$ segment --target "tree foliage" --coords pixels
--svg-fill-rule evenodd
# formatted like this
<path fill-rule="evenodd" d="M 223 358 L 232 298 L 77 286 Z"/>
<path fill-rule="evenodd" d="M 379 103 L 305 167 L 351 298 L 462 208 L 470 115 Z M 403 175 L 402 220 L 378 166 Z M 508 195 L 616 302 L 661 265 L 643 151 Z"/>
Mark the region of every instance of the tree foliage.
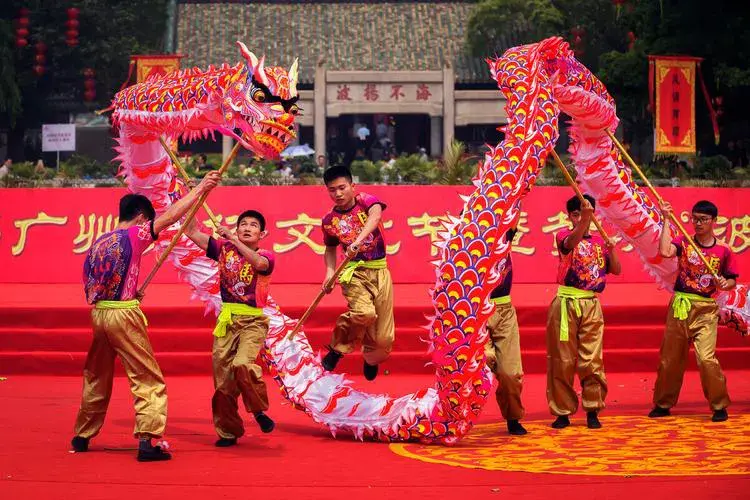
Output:
<path fill-rule="evenodd" d="M 467 47 L 474 55 L 486 57 L 501 53 L 511 46 L 535 41 L 551 35 L 563 36 L 574 46 L 574 32 L 583 32 L 580 42 L 575 47 L 579 49 L 579 59 L 605 83 L 618 104 L 618 114 L 623 121 L 627 134 L 640 138 L 648 137 L 653 131 L 648 105 L 648 55 L 687 55 L 705 58 L 702 67 L 710 93 L 724 95 L 724 125 L 731 130 L 739 121 L 747 129 L 750 104 L 741 94 L 750 86 L 750 10 L 745 2 L 718 0 L 708 3 L 697 0 L 628 0 L 618 8 L 611 0 L 484 0 L 478 3 L 470 19 L 467 34 Z M 706 128 L 705 105 L 697 105 L 699 126 Z M 628 33 L 638 40 L 629 44 Z"/>
<path fill-rule="evenodd" d="M 4 0 L 0 5 L 0 63 L 3 69 L 0 78 L 0 126 L 15 128 L 37 128 L 43 121 L 65 119 L 69 113 L 106 106 L 127 77 L 129 66 L 129 58 L 132 54 L 161 52 L 165 25 L 166 0 Z M 79 8 L 79 44 L 73 48 L 65 44 L 67 9 L 72 7 Z M 29 9 L 28 46 L 20 48 L 16 47 L 14 22 L 21 8 Z M 84 68 L 94 69 L 97 95 L 94 102 L 86 104 L 83 99 Z M 34 72 L 36 52 L 35 44 L 40 41 L 47 45 L 44 75 L 38 76 Z"/>

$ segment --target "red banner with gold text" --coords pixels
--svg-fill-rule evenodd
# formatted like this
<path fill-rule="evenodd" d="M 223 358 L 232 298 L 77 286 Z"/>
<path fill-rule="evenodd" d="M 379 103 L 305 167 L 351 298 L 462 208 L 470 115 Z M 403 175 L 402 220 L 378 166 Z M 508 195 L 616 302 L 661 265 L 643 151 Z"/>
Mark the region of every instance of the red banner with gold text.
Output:
<path fill-rule="evenodd" d="M 666 56 L 649 56 L 650 63 L 655 84 L 655 153 L 673 153 L 696 154 L 695 101 L 696 65 L 703 59 L 690 57 Z"/>
<path fill-rule="evenodd" d="M 116 225 L 118 199 L 127 191 L 117 188 L 95 188 L 87 189 L 59 188 L 55 189 L 0 189 L 0 283 L 75 283 L 81 280 L 84 255 L 99 236 Z M 236 223 L 236 215 L 249 208 L 259 209 L 269 221 L 269 235 L 262 244 L 277 253 L 277 265 L 274 275 L 274 283 L 318 283 L 324 274 L 322 235 L 319 222 L 331 206 L 325 188 L 318 186 L 296 186 L 291 187 L 220 187 L 209 196 L 209 206 L 228 224 Z M 384 213 L 389 264 L 396 283 L 434 283 L 434 270 L 428 262 L 436 258 L 437 252 L 431 244 L 441 226 L 439 221 L 448 213 L 457 214 L 462 205 L 458 195 L 471 193 L 471 186 L 358 186 L 362 190 L 381 198 L 389 206 Z M 520 283 L 549 283 L 554 282 L 557 260 L 553 244 L 553 234 L 568 225 L 564 203 L 573 193 L 568 187 L 537 187 L 524 199 L 518 235 L 514 243 L 514 279 Z M 716 236 L 738 254 L 739 270 L 746 278 L 750 273 L 750 206 L 747 202 L 749 189 L 666 188 L 661 191 L 688 223 L 689 210 L 696 200 L 706 199 L 714 201 L 720 208 Z M 624 274 L 611 278 L 613 282 L 652 282 L 630 246 L 617 245 L 621 252 Z M 178 283 L 176 272 L 166 264 L 156 277 L 156 283 Z M 144 274 L 154 263 L 154 253 L 149 251 L 143 262 Z M 201 209 L 198 217 L 207 222 L 207 217 Z"/>

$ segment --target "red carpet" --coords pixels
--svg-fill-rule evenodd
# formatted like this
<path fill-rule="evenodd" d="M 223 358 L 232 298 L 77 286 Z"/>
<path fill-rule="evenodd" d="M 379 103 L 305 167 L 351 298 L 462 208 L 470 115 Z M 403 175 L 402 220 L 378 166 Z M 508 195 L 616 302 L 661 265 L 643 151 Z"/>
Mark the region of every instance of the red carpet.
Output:
<path fill-rule="evenodd" d="M 248 434 L 236 448 L 218 450 L 212 446 L 214 436 L 210 416 L 211 376 L 168 378 L 169 418 L 166 437 L 175 453 L 172 462 L 145 465 L 135 461 L 132 441 L 133 412 L 126 379 L 117 378 L 108 418 L 101 435 L 92 442 L 92 451 L 86 454 L 68 454 L 68 443 L 80 395 L 81 380 L 77 377 L 10 376 L 0 383 L 0 435 L 4 436 L 0 454 L 0 499 L 84 499 L 177 498 L 185 500 L 209 498 L 329 499 L 488 498 L 613 498 L 745 499 L 750 488 L 750 476 L 704 476 L 662 477 L 580 476 L 480 470 L 426 463 L 398 456 L 384 444 L 355 442 L 347 438 L 335 440 L 304 414 L 282 403 L 277 391 L 271 391 L 271 416 L 277 420 L 277 430 L 268 436 L 259 433 L 253 422 L 248 422 Z M 649 410 L 653 373 L 611 373 L 608 409 L 601 415 L 605 431 L 609 415 L 642 415 Z M 696 373 L 687 373 L 674 424 L 690 415 L 709 417 Z M 733 403 L 727 425 L 733 425 L 732 418 L 750 412 L 750 372 L 729 371 L 727 375 Z M 371 384 L 357 377 L 357 386 L 367 385 L 374 392 L 405 393 L 432 383 L 429 376 L 383 376 Z M 526 420 L 550 420 L 546 410 L 543 375 L 532 375 L 527 377 L 523 396 L 528 412 Z M 498 421 L 500 412 L 491 400 L 480 420 L 480 425 Z M 570 431 L 591 432 L 582 426 L 579 412 Z M 665 439 L 662 453 L 669 458 L 672 447 Z M 735 450 L 745 454 L 750 443 Z"/>
<path fill-rule="evenodd" d="M 4 284 L 0 289 L 0 369 L 5 373 L 80 375 L 90 340 L 90 307 L 84 304 L 80 284 L 31 285 L 25 284 Z M 668 298 L 667 293 L 656 290 L 654 284 L 610 284 L 602 297 L 606 322 L 605 337 L 605 364 L 608 372 L 652 371 L 656 368 Z M 151 339 L 160 364 L 167 375 L 210 374 L 210 358 L 212 319 L 204 317 L 202 308 L 198 303 L 190 301 L 190 291 L 186 285 L 151 285 L 143 307 L 149 319 Z M 395 286 L 397 336 L 393 355 L 383 368 L 394 374 L 428 374 L 426 346 L 421 340 L 425 315 L 432 313 L 427 285 L 402 285 Z M 548 306 L 556 286 L 548 284 L 528 285 L 514 285 L 513 298 L 518 311 L 525 373 L 544 373 L 546 361 L 544 331 Z M 324 299 L 305 327 L 311 346 L 322 348 L 330 339 L 330 329 L 346 305 L 338 291 Z M 726 369 L 750 368 L 750 341 L 722 328 L 719 339 L 719 358 Z M 286 314 L 292 317 L 300 317 L 318 290 L 314 285 L 285 285 L 275 287 L 272 292 Z M 340 366 L 343 371 L 359 372 L 362 363 L 358 355 L 345 357 Z M 695 362 L 691 355 L 689 367 L 695 370 Z"/>

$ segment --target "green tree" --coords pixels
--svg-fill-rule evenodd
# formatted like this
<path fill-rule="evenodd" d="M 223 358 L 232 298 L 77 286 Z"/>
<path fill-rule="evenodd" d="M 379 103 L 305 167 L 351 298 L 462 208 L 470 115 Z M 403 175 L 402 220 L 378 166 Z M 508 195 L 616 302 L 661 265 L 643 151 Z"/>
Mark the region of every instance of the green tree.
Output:
<path fill-rule="evenodd" d="M 0 126 L 10 130 L 9 147 L 14 158 L 19 160 L 24 157 L 23 140 L 25 128 L 38 128 L 44 122 L 67 120 L 69 113 L 106 107 L 127 76 L 129 67 L 129 55 L 141 53 L 154 53 L 162 51 L 167 0 L 6 0 L 0 4 L 0 63 L 3 69 L 0 80 Z M 29 45 L 22 48 L 15 47 L 15 30 L 12 25 L 22 7 L 29 9 Z M 73 48 L 65 44 L 67 9 L 72 7 L 79 8 L 79 44 Z M 96 84 L 96 99 L 89 104 L 83 101 L 83 68 L 94 69 Z M 34 73 L 36 51 L 34 46 L 40 40 L 47 45 L 44 75 L 39 76 Z"/>

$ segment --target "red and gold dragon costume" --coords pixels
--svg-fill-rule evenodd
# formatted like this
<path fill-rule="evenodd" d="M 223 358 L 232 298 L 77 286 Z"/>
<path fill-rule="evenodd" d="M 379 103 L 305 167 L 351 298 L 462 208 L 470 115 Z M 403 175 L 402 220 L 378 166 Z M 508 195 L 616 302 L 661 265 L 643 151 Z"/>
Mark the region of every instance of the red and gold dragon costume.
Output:
<path fill-rule="evenodd" d="M 657 258 L 656 253 L 661 217 L 646 194 L 636 185 L 604 130 L 615 130 L 618 122 L 613 101 L 600 81 L 573 57 L 567 43 L 557 37 L 510 49 L 501 57 L 488 61 L 490 72 L 507 101 L 508 123 L 503 141 L 489 150 L 474 180 L 475 192 L 463 198 L 463 214 L 446 225 L 439 244 L 440 258 L 434 262 L 437 280 L 431 293 L 435 312 L 426 328 L 436 377 L 434 386 L 397 398 L 356 391 L 343 375 L 325 372 L 303 333 L 290 340 L 285 338 L 295 323 L 273 303 L 264 311 L 272 320 L 263 356 L 286 399 L 332 431 L 387 441 L 415 440 L 452 444 L 468 433 L 490 395 L 492 377 L 485 365 L 484 350 L 487 334 L 484 325 L 494 308 L 487 298 L 499 279 L 496 265 L 511 251 L 503 235 L 518 219 L 520 201 L 531 188 L 558 136 L 558 116 L 561 110 L 572 117 L 572 154 L 583 186 L 598 199 L 602 214 L 639 253 L 658 282 L 668 287 L 674 282 L 675 263 Z M 268 68 L 241 44 L 245 64 L 205 71 L 189 70 L 131 87 L 115 96 L 115 122 L 120 128 L 119 158 L 130 190 L 147 195 L 161 211 L 178 195 L 174 169 L 159 144 L 158 136 L 196 138 L 216 132 L 230 135 L 260 156 L 276 156 L 292 136 L 291 127 L 296 109 L 296 64 L 287 72 L 280 68 Z M 185 239 L 176 248 L 172 260 L 198 297 L 215 311 L 219 304 L 217 268 Z M 725 297 L 722 315 L 747 331 L 746 288 Z"/>

